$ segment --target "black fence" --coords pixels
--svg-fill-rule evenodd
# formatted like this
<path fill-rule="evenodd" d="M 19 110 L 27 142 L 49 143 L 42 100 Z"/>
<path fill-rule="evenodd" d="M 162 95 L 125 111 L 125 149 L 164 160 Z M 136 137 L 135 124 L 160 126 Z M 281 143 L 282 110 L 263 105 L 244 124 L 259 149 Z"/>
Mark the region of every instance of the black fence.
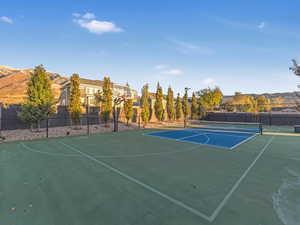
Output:
<path fill-rule="evenodd" d="M 31 129 L 30 125 L 25 123 L 19 118 L 18 113 L 21 109 L 21 105 L 11 105 L 8 107 L 2 107 L 1 118 L 1 130 L 5 130 L 26 129 Z M 60 106 L 57 109 L 57 113 L 52 116 L 48 119 L 48 124 L 49 128 L 54 127 L 70 126 L 73 125 L 71 120 L 70 115 L 66 107 Z M 84 125 L 91 124 L 89 125 L 99 124 L 103 123 L 99 114 L 100 108 L 98 107 L 90 107 L 89 114 L 83 114 L 81 115 L 79 124 L 75 125 Z M 39 127 L 42 128 L 46 128 L 47 124 L 46 120 L 40 122 Z M 37 125 L 35 123 L 34 127 L 35 129 Z"/>
<path fill-rule="evenodd" d="M 273 113 L 228 113 L 230 112 L 222 113 L 215 113 L 211 112 L 207 114 L 206 120 L 215 121 L 237 122 L 259 122 L 265 125 L 271 125 L 269 126 L 276 125 L 289 126 L 300 125 L 300 114 L 295 113 L 291 114 Z"/>

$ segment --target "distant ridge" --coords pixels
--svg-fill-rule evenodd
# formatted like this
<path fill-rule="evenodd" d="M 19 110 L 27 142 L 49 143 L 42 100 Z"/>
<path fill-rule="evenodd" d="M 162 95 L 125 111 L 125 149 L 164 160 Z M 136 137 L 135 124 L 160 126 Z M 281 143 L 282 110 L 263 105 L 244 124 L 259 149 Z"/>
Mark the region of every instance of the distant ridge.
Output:
<path fill-rule="evenodd" d="M 19 69 L 7 66 L 0 65 L 0 102 L 8 104 L 17 104 L 24 103 L 26 98 L 26 93 L 27 83 L 30 77 L 30 73 L 34 70 L 32 69 Z M 52 73 L 48 72 L 49 77 L 52 81 L 52 87 L 54 91 L 56 100 L 60 95 L 61 90 L 60 90 L 69 79 L 56 73 Z"/>

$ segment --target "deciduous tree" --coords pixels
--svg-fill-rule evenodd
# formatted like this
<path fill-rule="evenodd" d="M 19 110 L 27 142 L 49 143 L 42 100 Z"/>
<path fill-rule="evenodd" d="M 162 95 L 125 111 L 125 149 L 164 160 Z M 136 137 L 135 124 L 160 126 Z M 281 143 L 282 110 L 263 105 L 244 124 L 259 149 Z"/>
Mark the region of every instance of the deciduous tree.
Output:
<path fill-rule="evenodd" d="M 51 88 L 51 82 L 47 73 L 43 66 L 44 65 L 40 65 L 35 67 L 34 71 L 31 74 L 30 80 L 27 85 L 27 100 L 25 104 L 22 108 L 19 114 L 22 120 L 30 124 L 36 123 L 39 130 L 40 122 L 45 119 L 49 116 L 54 112 L 54 95 Z"/>

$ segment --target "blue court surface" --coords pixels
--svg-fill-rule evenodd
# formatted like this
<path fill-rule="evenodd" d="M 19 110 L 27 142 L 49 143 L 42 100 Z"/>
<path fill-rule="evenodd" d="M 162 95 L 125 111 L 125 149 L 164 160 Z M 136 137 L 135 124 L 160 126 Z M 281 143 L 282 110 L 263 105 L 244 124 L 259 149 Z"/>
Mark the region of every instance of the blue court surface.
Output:
<path fill-rule="evenodd" d="M 145 134 L 145 135 L 168 139 L 171 139 L 177 141 L 184 142 L 188 142 L 198 144 L 213 146 L 231 150 L 243 143 L 247 141 L 256 136 L 256 133 L 234 132 L 217 131 L 213 131 L 198 129 L 184 129 L 182 130 L 173 130 L 154 132 Z"/>

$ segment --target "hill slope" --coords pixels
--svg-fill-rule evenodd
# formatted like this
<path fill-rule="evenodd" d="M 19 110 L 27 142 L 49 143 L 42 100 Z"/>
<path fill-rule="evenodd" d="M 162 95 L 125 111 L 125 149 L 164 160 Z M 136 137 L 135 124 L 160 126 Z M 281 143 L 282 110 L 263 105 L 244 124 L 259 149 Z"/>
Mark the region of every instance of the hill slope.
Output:
<path fill-rule="evenodd" d="M 0 66 L 0 102 L 8 104 L 16 104 L 23 103 L 26 97 L 26 93 L 27 83 L 30 77 L 30 75 L 33 70 L 31 69 L 18 69 L 5 66 Z M 56 100 L 60 95 L 60 89 L 68 80 L 68 78 L 62 76 L 56 73 L 47 73 L 52 81 L 52 87 L 54 91 Z"/>

